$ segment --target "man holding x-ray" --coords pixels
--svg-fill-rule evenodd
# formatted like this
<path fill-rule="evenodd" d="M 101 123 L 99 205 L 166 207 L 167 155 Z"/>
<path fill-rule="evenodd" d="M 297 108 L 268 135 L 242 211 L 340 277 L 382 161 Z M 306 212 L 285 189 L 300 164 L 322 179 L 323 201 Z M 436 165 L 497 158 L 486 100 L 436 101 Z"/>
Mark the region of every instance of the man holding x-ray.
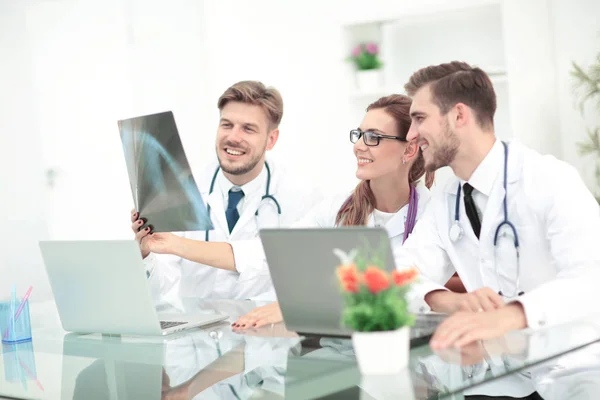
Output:
<path fill-rule="evenodd" d="M 430 343 L 433 349 L 465 345 L 474 341 L 503 335 L 510 330 L 544 327 L 583 318 L 598 311 L 597 285 L 600 274 L 600 214 L 598 204 L 573 167 L 551 156 L 544 156 L 515 142 L 505 143 L 495 137 L 493 117 L 496 109 L 496 97 L 490 78 L 481 70 L 459 61 L 421 69 L 413 74 L 405 88 L 413 100 L 411 108 L 412 125 L 407 139 L 416 139 L 423 152 L 427 170 L 450 166 L 455 174 L 432 198 L 429 207 L 402 248 L 396 249 L 396 263 L 399 268 L 415 264 L 423 275 L 414 292 L 434 311 L 453 313 L 437 330 Z M 453 293 L 442 287 L 456 270 L 469 293 Z"/>
<path fill-rule="evenodd" d="M 303 216 L 319 198 L 309 186 L 301 184 L 300 180 L 282 165 L 269 160 L 266 153 L 274 147 L 279 137 L 279 127 L 283 114 L 283 99 L 278 91 L 257 81 L 242 81 L 231 86 L 222 94 L 217 103 L 220 115 L 215 146 L 218 162 L 212 162 L 195 176 L 209 215 L 215 226 L 215 230 L 171 233 L 152 231 L 152 220 L 147 221 L 136 211 L 132 210 L 131 227 L 136 236 L 149 277 L 149 284 L 154 298 L 159 300 L 165 297 L 182 297 L 274 300 L 275 296 L 263 252 L 257 237 L 259 229 L 289 226 Z M 142 229 L 146 221 L 149 225 Z"/>

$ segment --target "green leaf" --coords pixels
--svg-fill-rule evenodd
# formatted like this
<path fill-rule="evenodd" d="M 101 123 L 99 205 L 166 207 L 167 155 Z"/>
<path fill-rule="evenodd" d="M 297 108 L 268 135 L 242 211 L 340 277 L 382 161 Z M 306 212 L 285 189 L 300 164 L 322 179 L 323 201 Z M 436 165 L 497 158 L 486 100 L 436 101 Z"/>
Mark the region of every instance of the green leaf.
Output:
<path fill-rule="evenodd" d="M 590 66 L 587 72 L 581 67 L 574 62 L 572 62 L 572 69 L 569 74 L 574 78 L 574 84 L 573 89 L 576 95 L 579 95 L 579 110 L 583 115 L 585 103 L 591 99 L 596 98 L 596 105 L 600 110 L 600 52 L 597 57 L 597 64 Z"/>

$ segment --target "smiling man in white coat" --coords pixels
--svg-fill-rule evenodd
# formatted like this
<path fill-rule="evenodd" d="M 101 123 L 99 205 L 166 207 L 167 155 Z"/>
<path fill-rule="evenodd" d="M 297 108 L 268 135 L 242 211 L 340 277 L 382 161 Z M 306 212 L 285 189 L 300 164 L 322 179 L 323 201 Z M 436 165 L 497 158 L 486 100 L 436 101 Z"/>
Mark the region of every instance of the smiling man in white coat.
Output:
<path fill-rule="evenodd" d="M 430 343 L 434 349 L 465 345 L 478 340 L 500 336 L 509 331 L 527 328 L 541 328 L 583 318 L 600 311 L 597 287 L 600 273 L 600 212 L 598 204 L 574 168 L 552 156 L 542 155 L 516 142 L 504 143 L 495 137 L 493 117 L 496 109 L 496 98 L 492 83 L 484 71 L 462 62 L 454 62 L 421 69 L 413 74 L 405 88 L 413 100 L 411 108 L 412 125 L 407 140 L 416 139 L 422 150 L 428 171 L 449 165 L 455 174 L 433 195 L 428 209 L 415 227 L 413 234 L 395 254 L 398 267 L 416 265 L 422 274 L 420 284 L 415 286 L 415 292 L 433 311 L 455 313 L 439 326 Z M 442 287 L 456 270 L 468 293 L 453 293 Z"/>
<path fill-rule="evenodd" d="M 217 162 L 211 163 L 196 179 L 203 198 L 206 202 L 215 229 L 210 231 L 173 233 L 152 233 L 151 221 L 147 221 L 150 227 L 140 230 L 146 220 L 136 212 L 132 212 L 132 228 L 135 233 L 146 265 L 151 291 L 156 301 L 175 297 L 274 300 L 275 296 L 262 248 L 258 239 L 258 231 L 262 228 L 290 226 L 307 212 L 318 199 L 310 188 L 266 158 L 266 152 L 274 147 L 279 135 L 279 126 L 283 113 L 283 101 L 279 92 L 256 81 L 241 81 L 228 88 L 217 101 L 220 115 L 216 141 Z"/>

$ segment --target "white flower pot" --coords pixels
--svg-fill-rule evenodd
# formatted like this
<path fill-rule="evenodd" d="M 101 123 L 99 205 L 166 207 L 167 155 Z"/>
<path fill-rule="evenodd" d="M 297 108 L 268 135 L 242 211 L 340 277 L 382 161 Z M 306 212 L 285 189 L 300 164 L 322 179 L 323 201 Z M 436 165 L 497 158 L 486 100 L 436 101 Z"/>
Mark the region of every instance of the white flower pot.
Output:
<path fill-rule="evenodd" d="M 356 71 L 356 81 L 358 89 L 362 91 L 368 91 L 380 89 L 383 85 L 383 73 L 381 69 L 374 69 L 372 70 L 360 70 Z"/>
<path fill-rule="evenodd" d="M 410 342 L 409 331 L 410 327 L 404 327 L 393 331 L 367 332 L 353 332 L 352 337 L 352 341 L 358 364 L 360 370 L 363 375 L 385 375 L 396 374 L 408 366 Z"/>

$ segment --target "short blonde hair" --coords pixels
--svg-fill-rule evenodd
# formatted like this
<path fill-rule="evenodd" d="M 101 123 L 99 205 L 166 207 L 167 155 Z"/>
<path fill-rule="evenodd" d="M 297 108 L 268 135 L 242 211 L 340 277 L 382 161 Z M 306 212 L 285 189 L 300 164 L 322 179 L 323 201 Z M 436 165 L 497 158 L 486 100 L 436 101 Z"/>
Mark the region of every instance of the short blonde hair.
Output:
<path fill-rule="evenodd" d="M 283 101 L 281 95 L 278 90 L 272 87 L 266 87 L 262 82 L 256 81 L 241 81 L 231 86 L 222 94 L 218 100 L 218 108 L 221 112 L 226 104 L 231 101 L 261 106 L 267 114 L 270 122 L 271 128 L 277 128 L 281 121 L 283 114 Z"/>

